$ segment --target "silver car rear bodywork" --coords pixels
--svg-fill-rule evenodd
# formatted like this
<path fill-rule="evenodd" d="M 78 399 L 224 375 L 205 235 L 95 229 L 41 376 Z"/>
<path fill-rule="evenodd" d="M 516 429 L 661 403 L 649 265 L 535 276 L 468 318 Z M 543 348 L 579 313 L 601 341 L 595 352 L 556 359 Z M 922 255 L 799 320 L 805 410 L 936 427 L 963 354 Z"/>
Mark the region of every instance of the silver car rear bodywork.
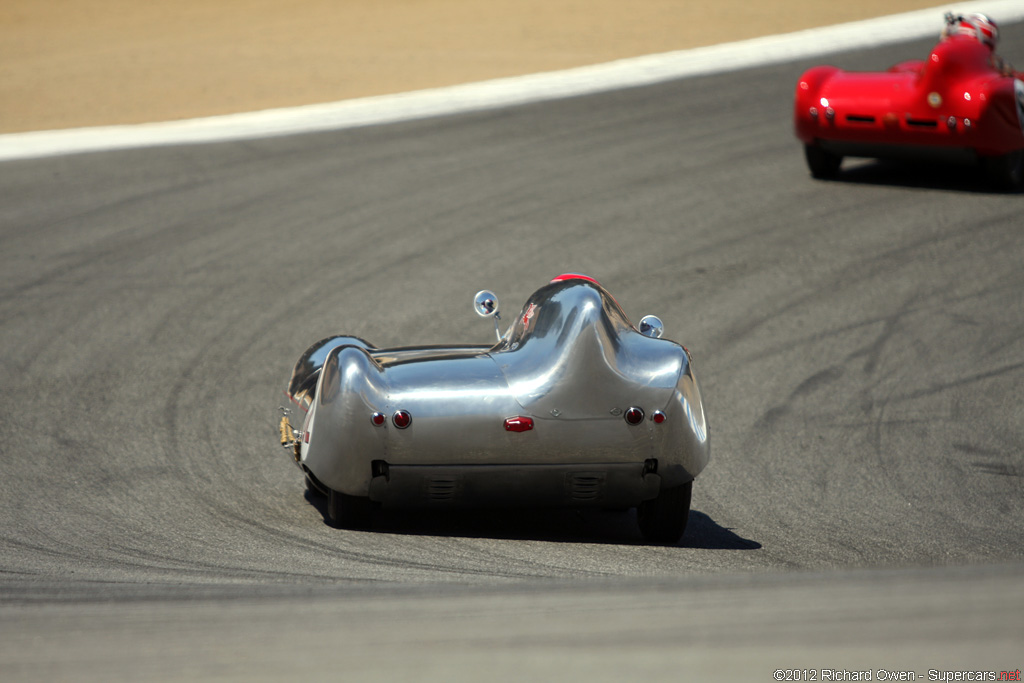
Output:
<path fill-rule="evenodd" d="M 338 336 L 313 344 L 296 365 L 286 393 L 302 418 L 301 428 L 293 429 L 288 413 L 281 420 L 281 437 L 312 487 L 329 496 L 328 514 L 339 526 L 366 527 L 375 505 L 431 506 L 492 505 L 638 507 L 641 530 L 650 540 L 675 542 L 686 525 L 691 484 L 710 459 L 707 422 L 688 351 L 677 343 L 638 332 L 609 293 L 587 277 L 562 277 L 537 291 L 494 346 L 376 348 L 359 338 Z M 480 314 L 496 313 L 496 308 L 477 305 Z M 660 334 L 659 320 L 650 334 Z"/>

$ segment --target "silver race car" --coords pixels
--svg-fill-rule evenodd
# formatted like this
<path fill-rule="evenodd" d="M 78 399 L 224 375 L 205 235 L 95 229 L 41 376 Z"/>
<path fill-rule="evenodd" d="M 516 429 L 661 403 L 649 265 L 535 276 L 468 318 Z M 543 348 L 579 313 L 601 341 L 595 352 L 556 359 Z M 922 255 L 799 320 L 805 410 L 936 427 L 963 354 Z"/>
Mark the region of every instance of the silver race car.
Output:
<path fill-rule="evenodd" d="M 376 347 L 354 336 L 334 336 L 312 345 L 295 365 L 286 393 L 292 405 L 281 410 L 280 440 L 304 474 L 309 491 L 327 496 L 328 517 L 336 527 L 369 529 L 376 506 L 533 506 L 637 508 L 638 528 L 650 542 L 675 543 L 682 537 L 688 518 L 693 480 L 709 461 L 708 427 L 689 352 L 680 344 L 661 338 L 662 322 L 647 315 L 635 329 L 613 297 L 593 278 L 568 273 L 536 291 L 502 335 L 497 296 L 486 290 L 475 295 L 474 307 L 478 314 L 495 319 L 496 345 Z"/>

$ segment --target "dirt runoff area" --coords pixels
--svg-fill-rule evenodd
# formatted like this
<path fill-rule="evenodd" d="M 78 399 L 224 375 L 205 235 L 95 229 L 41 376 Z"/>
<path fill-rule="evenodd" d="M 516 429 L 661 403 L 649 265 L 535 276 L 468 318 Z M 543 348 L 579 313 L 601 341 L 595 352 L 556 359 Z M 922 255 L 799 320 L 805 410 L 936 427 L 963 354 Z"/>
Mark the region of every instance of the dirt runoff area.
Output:
<path fill-rule="evenodd" d="M 689 0 L 291 0 L 178 0 L 170 3 L 133 0 L 4 0 L 0 5 L 0 133 L 171 120 L 378 95 L 572 67 L 804 29 L 936 6 L 936 0 L 859 0 L 849 3 L 803 0 L 693 2 Z M 941 16 L 936 12 L 936 33 L 941 29 Z"/>

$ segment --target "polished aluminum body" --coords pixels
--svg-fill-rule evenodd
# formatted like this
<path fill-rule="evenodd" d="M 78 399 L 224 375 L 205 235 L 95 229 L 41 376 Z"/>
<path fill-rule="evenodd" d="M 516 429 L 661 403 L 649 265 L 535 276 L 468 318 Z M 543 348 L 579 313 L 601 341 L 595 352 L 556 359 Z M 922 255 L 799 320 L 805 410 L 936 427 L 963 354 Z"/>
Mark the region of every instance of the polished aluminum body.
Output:
<path fill-rule="evenodd" d="M 688 352 L 679 343 L 642 334 L 632 326 L 611 294 L 588 279 L 566 279 L 551 283 L 534 293 L 495 345 L 477 346 L 376 348 L 359 338 L 340 336 L 322 340 L 309 349 L 296 366 L 287 392 L 297 410 L 294 450 L 296 461 L 318 487 L 388 505 L 512 504 L 634 506 L 656 497 L 663 488 L 687 485 L 709 461 L 707 421 Z M 482 294 L 473 304 L 481 312 Z"/>

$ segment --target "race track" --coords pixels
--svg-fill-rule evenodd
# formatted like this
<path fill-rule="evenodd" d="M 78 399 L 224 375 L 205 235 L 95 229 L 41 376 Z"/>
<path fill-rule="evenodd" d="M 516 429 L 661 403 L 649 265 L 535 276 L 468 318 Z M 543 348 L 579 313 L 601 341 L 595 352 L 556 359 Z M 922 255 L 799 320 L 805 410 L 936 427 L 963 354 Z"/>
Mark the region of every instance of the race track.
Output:
<path fill-rule="evenodd" d="M 65 156 L 0 163 L 0 328 L 3 342 L 0 512 L 0 666 L 4 680 L 351 680 L 681 679 L 683 670 L 709 679 L 772 680 L 774 668 L 1007 670 L 1024 665 L 1024 223 L 1022 196 L 994 194 L 971 170 L 860 163 L 833 182 L 811 181 L 791 129 L 791 93 L 798 73 L 817 62 L 874 70 L 929 50 L 932 41 L 498 111 L 278 139 Z M 385 514 L 373 533 L 334 530 L 276 440 L 276 414 L 291 365 L 310 342 L 340 331 L 380 344 L 487 342 L 494 331 L 470 311 L 472 294 L 487 286 L 513 311 L 539 286 L 564 270 L 589 273 L 607 286 L 633 320 L 654 312 L 693 354 L 710 418 L 713 460 L 695 485 L 690 527 L 680 547 L 645 546 L 630 513 Z M 1003 27 L 1003 56 L 1024 65 L 1024 24 Z"/>

